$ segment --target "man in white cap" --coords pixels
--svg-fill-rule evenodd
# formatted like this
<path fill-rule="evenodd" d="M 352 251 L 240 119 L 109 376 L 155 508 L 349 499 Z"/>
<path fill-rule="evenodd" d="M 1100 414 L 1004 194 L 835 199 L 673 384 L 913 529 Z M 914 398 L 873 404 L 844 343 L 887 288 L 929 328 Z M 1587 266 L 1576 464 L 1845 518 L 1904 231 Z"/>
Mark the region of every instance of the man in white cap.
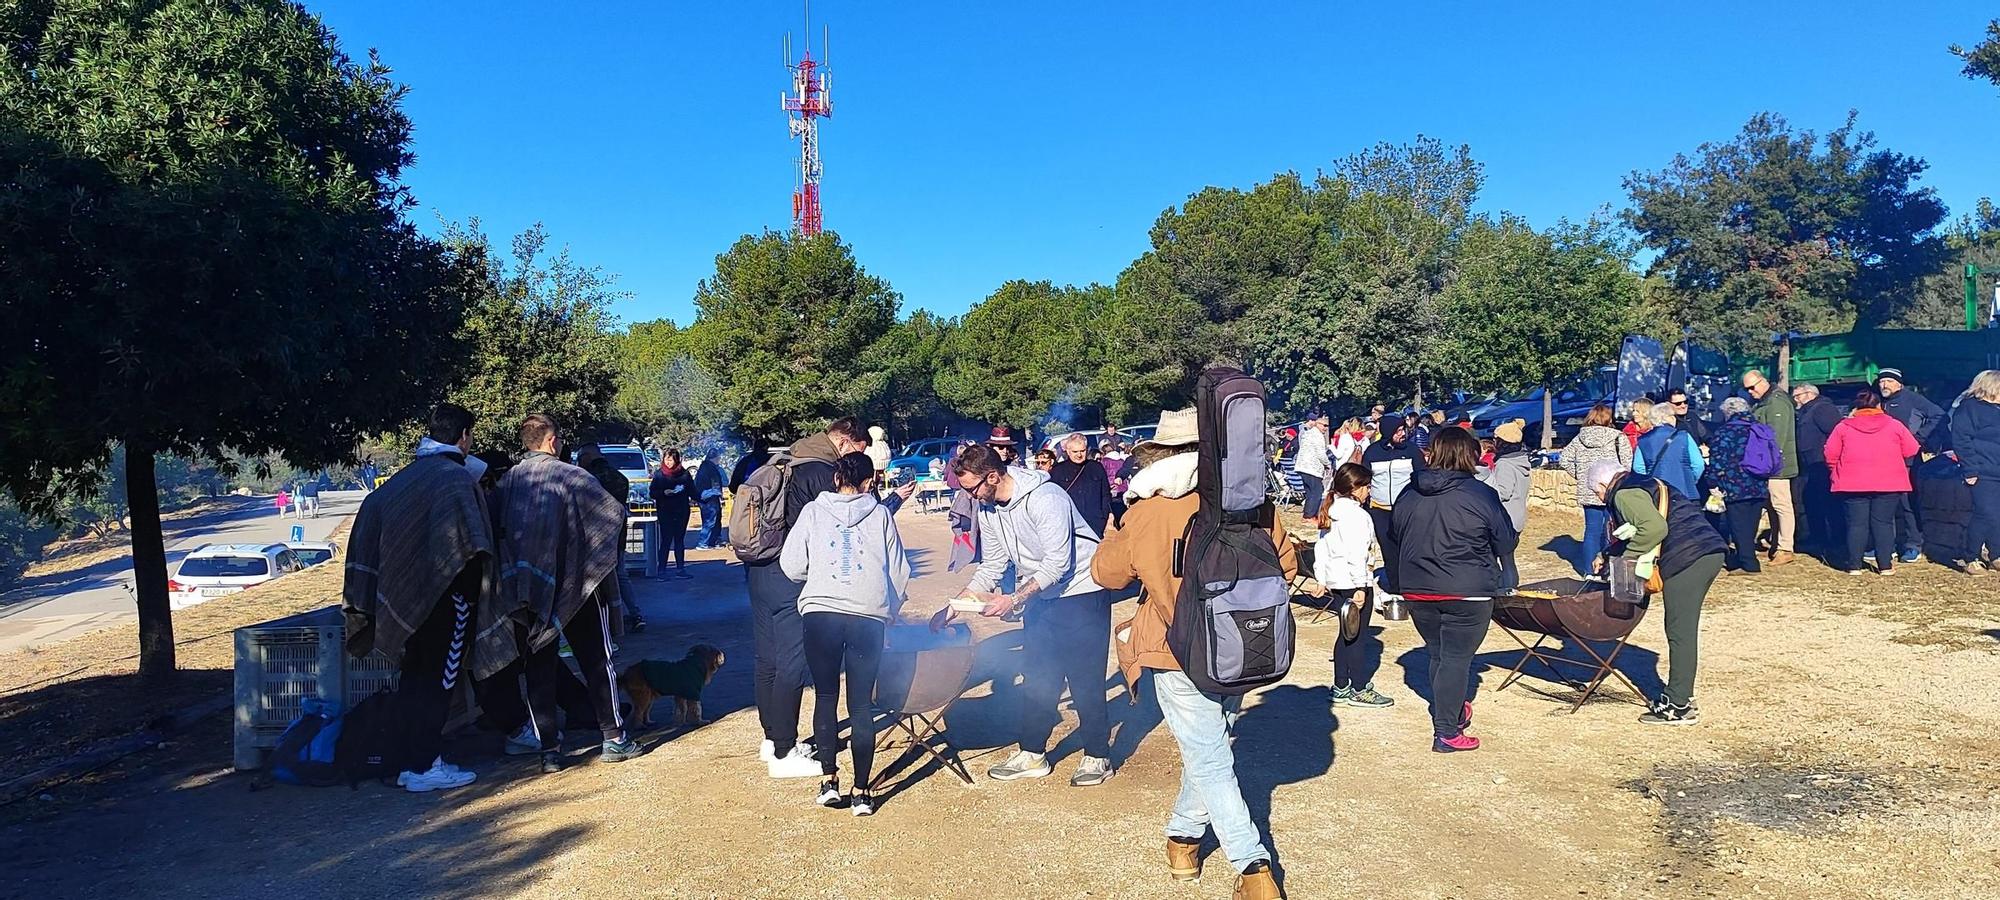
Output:
<path fill-rule="evenodd" d="M 1936 430 L 1946 417 L 1944 411 L 1933 402 L 1905 384 L 1904 374 L 1897 368 L 1879 369 L 1877 380 L 1883 411 L 1906 426 L 1921 447 L 1930 447 Z M 1902 495 L 1896 522 L 1902 562 L 1913 563 L 1920 560 L 1924 539 L 1913 503 L 1914 491 Z"/>

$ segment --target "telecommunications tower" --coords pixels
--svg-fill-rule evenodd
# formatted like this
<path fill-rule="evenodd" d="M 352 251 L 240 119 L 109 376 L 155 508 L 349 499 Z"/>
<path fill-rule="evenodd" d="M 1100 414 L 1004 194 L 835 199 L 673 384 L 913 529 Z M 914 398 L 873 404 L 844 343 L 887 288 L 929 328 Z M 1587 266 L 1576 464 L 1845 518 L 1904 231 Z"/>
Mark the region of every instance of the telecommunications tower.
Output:
<path fill-rule="evenodd" d="M 792 75 L 792 92 L 781 96 L 781 106 L 789 115 L 789 133 L 800 141 L 801 149 L 798 164 L 798 182 L 792 198 L 793 224 L 801 236 L 817 235 L 822 229 L 819 183 L 822 171 L 817 130 L 819 118 L 830 117 L 832 111 L 826 67 L 827 41 L 823 36 L 821 60 L 816 61 L 810 52 L 809 4 L 807 10 L 806 42 L 800 59 L 796 64 L 792 61 L 789 32 L 785 40 L 785 63 Z"/>

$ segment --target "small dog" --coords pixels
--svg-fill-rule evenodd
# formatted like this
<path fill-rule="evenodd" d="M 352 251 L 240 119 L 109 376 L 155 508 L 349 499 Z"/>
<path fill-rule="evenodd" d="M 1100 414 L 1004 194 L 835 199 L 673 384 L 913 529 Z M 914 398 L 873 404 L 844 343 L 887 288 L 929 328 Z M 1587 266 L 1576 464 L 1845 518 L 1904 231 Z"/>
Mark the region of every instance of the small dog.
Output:
<path fill-rule="evenodd" d="M 625 690 L 633 703 L 632 716 L 640 727 L 651 727 L 650 711 L 656 699 L 669 696 L 674 698 L 676 706 L 675 725 L 706 725 L 701 709 L 701 692 L 724 663 L 724 653 L 712 645 L 698 644 L 691 648 L 683 659 L 678 661 L 644 660 L 629 666 L 619 678 L 619 686 Z"/>

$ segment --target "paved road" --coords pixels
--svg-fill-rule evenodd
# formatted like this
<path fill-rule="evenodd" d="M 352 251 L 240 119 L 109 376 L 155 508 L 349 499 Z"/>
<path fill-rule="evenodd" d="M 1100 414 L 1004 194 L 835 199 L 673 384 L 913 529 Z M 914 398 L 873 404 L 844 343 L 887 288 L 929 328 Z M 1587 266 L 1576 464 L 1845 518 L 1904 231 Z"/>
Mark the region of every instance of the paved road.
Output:
<path fill-rule="evenodd" d="M 135 619 L 130 554 L 74 572 L 35 579 L 0 596 L 0 652 L 54 642 Z M 320 517 L 307 519 L 276 517 L 269 497 L 245 498 L 202 515 L 169 523 L 165 541 L 170 573 L 184 556 L 205 543 L 270 543 L 289 539 L 293 525 L 302 526 L 307 540 L 323 539 L 359 507 L 360 492 L 335 492 L 322 495 Z"/>

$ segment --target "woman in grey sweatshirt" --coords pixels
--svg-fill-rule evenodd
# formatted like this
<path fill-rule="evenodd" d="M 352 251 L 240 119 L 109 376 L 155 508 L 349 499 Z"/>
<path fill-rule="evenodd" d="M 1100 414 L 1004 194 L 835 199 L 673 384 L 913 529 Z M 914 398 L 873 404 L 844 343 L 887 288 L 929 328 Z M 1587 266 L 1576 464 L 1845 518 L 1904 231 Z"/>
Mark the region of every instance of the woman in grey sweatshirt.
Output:
<path fill-rule="evenodd" d="M 872 705 L 887 623 L 896 617 L 905 594 L 911 570 L 892 513 L 873 496 L 874 464 L 866 454 L 855 452 L 840 457 L 834 464 L 835 491 L 823 493 L 803 508 L 783 547 L 779 564 L 791 580 L 805 583 L 798 600 L 803 623 L 805 656 L 815 684 L 814 745 L 824 779 L 815 802 L 832 808 L 846 803 L 856 816 L 871 815 L 874 801 L 868 792 L 875 739 Z M 854 794 L 843 799 L 838 785 L 838 686 L 844 672 L 851 730 L 850 749 L 854 765 Z"/>

